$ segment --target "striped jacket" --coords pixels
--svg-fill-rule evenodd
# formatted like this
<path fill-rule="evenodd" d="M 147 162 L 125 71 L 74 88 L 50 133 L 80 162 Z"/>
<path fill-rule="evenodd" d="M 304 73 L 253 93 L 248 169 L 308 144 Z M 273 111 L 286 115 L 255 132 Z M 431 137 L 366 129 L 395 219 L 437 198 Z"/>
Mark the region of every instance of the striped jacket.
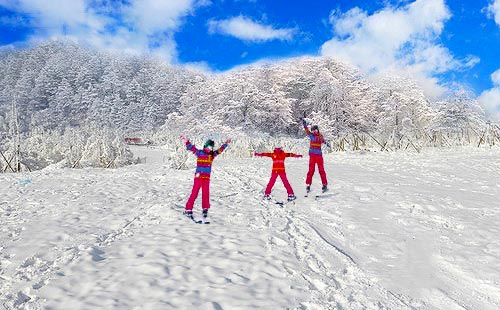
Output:
<path fill-rule="evenodd" d="M 214 151 L 206 152 L 202 149 L 197 149 L 191 142 L 187 141 L 186 146 L 187 150 L 190 151 L 197 156 L 197 165 L 195 173 L 195 178 L 210 179 L 211 169 L 212 163 L 215 157 L 222 153 L 227 147 L 227 144 L 224 143 L 220 148 Z"/>
<path fill-rule="evenodd" d="M 284 152 L 281 148 L 276 148 L 273 153 L 255 153 L 255 156 L 268 157 L 272 158 L 273 162 L 272 171 L 275 172 L 285 171 L 285 167 L 284 162 L 285 162 L 285 158 L 290 157 L 301 157 L 303 156 L 292 153 L 288 153 Z"/>
<path fill-rule="evenodd" d="M 322 134 L 320 133 L 315 134 L 310 131 L 307 125 L 304 125 L 304 129 L 307 135 L 309 136 L 310 140 L 310 144 L 309 155 L 322 155 L 322 151 L 321 147 L 324 142 L 326 145 L 326 142 L 324 139 Z"/>

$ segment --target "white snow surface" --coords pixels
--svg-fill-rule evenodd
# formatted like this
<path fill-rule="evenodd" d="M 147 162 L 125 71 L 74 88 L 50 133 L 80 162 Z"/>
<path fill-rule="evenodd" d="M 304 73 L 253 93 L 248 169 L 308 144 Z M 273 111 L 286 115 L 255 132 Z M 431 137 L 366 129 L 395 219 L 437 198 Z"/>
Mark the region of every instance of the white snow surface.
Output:
<path fill-rule="evenodd" d="M 298 197 L 297 202 L 281 206 L 261 200 L 262 192 L 271 173 L 271 160 L 267 158 L 237 159 L 216 158 L 212 169 L 210 225 L 196 224 L 183 216 L 182 212 L 193 181 L 194 169 L 180 171 L 169 168 L 160 149 L 135 148 L 136 156 L 147 157 L 146 163 L 117 169 L 68 169 L 50 168 L 26 174 L 0 174 L 0 309 L 394 309 L 500 309 L 500 151 L 496 149 L 460 149 L 449 151 L 425 151 L 420 154 L 396 153 L 336 153 L 324 155 L 330 186 L 328 194 L 316 200 L 321 182 L 316 171 L 311 195 L 304 198 L 308 158 L 286 160 L 287 175 Z M 286 193 L 279 178 L 272 193 L 276 200 L 285 200 Z M 201 193 L 195 206 L 195 213 L 200 214 Z"/>

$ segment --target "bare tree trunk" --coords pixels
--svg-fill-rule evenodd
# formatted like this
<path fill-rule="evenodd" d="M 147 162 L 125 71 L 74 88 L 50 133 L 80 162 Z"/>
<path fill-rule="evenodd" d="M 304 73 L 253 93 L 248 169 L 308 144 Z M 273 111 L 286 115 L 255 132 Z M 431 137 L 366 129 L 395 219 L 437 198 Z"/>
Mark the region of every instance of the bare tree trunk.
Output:
<path fill-rule="evenodd" d="M 477 147 L 480 147 L 481 144 L 485 142 L 485 137 L 488 130 L 488 126 L 484 131 L 478 143 Z"/>
<path fill-rule="evenodd" d="M 18 119 L 17 106 L 17 98 L 15 97 L 11 107 L 12 125 L 15 128 L 11 128 L 13 143 L 15 172 L 20 172 L 21 170 L 20 146 L 20 136 Z"/>

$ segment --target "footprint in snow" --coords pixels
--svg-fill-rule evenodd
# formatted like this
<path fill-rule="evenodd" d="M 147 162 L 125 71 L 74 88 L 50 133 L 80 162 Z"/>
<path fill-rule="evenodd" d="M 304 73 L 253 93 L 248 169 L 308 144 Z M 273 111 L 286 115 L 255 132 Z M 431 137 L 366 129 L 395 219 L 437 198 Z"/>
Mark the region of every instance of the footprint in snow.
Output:
<path fill-rule="evenodd" d="M 99 262 L 105 260 L 105 259 L 102 255 L 106 253 L 100 249 L 96 247 L 92 247 L 92 248 L 89 252 L 89 253 L 92 257 L 92 260 L 96 262 Z"/>

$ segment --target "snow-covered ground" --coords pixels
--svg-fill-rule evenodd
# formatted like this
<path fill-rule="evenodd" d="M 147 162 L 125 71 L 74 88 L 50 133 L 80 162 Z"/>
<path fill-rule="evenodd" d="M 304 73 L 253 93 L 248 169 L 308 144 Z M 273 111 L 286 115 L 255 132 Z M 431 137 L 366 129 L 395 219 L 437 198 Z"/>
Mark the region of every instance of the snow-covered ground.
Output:
<path fill-rule="evenodd" d="M 117 169 L 47 169 L 27 174 L 0 174 L 0 309 L 309 309 L 500 309 L 500 150 L 468 149 L 448 151 L 426 151 L 422 154 L 387 153 L 329 154 L 325 156 L 327 174 L 330 181 L 330 194 L 316 200 L 314 196 L 304 197 L 304 182 L 308 159 L 287 159 L 288 177 L 299 198 L 295 204 L 278 205 L 261 201 L 261 194 L 270 174 L 271 161 L 267 158 L 240 160 L 217 158 L 214 163 L 211 187 L 211 225 L 195 224 L 182 216 L 182 210 L 192 185 L 193 170 L 178 171 L 169 168 L 160 150 L 144 148 L 134 150 L 147 159 L 145 164 Z M 278 199 L 285 199 L 284 189 L 279 180 L 272 194 Z M 316 173 L 312 190 L 319 190 L 319 177 Z M 194 210 L 200 212 L 199 199 Z"/>

